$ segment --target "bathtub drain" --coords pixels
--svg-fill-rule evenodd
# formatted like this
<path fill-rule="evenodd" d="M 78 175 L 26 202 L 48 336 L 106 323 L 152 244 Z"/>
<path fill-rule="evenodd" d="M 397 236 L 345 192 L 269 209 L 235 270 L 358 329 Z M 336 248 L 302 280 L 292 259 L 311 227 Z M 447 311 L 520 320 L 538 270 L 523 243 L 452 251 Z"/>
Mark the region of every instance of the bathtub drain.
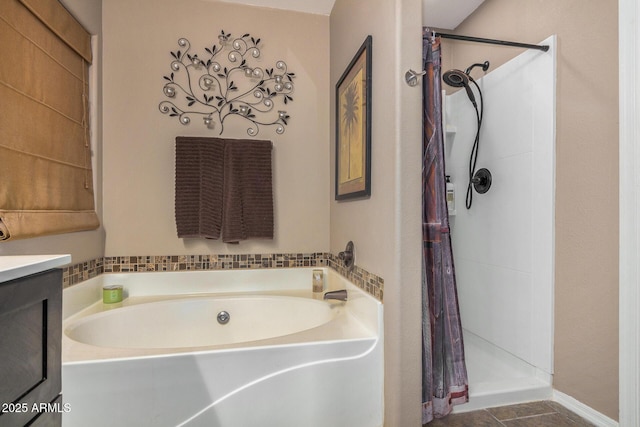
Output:
<path fill-rule="evenodd" d="M 218 323 L 223 325 L 228 323 L 230 319 L 230 315 L 229 313 L 225 311 L 222 311 L 218 313 L 217 318 Z"/>

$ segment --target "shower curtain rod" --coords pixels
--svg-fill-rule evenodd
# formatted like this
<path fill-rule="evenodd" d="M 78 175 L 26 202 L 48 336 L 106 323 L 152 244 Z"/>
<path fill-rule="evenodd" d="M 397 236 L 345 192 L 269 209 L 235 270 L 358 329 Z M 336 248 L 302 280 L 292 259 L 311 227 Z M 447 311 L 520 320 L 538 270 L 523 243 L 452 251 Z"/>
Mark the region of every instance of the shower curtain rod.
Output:
<path fill-rule="evenodd" d="M 430 32 L 435 36 L 439 36 L 443 38 L 466 41 L 482 43 L 493 44 L 524 48 L 540 50 L 545 52 L 549 50 L 549 45 L 541 45 L 527 44 L 518 42 L 490 39 L 459 35 L 453 34 L 441 33 L 433 31 L 435 32 Z"/>
<path fill-rule="evenodd" d="M 546 52 L 550 49 L 548 45 L 540 45 L 528 44 L 517 42 L 482 38 L 445 33 L 441 33 L 425 28 L 425 33 L 423 33 L 423 40 L 427 37 L 426 32 L 430 33 L 434 37 L 439 36 L 442 38 L 482 43 L 493 44 L 539 50 Z M 426 74 L 426 71 L 417 72 L 411 69 L 409 69 L 405 74 L 405 80 L 408 85 L 413 87 L 418 84 L 418 77 Z"/>

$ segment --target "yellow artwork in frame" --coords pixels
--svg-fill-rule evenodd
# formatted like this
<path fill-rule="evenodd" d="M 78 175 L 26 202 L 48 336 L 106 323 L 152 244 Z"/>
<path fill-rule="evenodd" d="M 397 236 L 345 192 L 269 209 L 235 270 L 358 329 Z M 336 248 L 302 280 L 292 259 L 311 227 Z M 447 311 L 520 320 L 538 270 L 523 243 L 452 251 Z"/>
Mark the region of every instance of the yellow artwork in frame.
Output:
<path fill-rule="evenodd" d="M 335 199 L 340 200 L 371 196 L 371 57 L 372 37 L 368 36 L 341 77 L 336 86 L 336 172 Z"/>

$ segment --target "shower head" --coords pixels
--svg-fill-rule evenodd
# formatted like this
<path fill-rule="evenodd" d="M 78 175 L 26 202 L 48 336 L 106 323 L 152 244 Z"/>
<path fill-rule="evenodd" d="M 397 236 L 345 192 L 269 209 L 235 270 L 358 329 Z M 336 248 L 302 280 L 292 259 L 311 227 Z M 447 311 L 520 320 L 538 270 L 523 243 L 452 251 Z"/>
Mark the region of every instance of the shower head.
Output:
<path fill-rule="evenodd" d="M 450 86 L 455 87 L 461 87 L 468 86 L 469 82 L 468 74 L 456 69 L 446 71 L 443 75 L 443 81 Z"/>
<path fill-rule="evenodd" d="M 459 70 L 453 69 L 445 72 L 442 77 L 444 82 L 448 85 L 454 87 L 464 87 L 470 100 L 474 106 L 478 106 L 476 104 L 475 97 L 469 85 L 469 78 L 468 74 L 463 72 Z"/>

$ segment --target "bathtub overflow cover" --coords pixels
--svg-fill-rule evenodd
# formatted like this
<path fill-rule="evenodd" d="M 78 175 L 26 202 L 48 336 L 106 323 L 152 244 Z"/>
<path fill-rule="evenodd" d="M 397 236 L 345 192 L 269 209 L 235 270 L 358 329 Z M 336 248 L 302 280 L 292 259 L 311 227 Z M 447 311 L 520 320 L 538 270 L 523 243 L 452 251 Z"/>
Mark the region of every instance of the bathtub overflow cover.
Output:
<path fill-rule="evenodd" d="M 218 323 L 223 325 L 228 323 L 230 319 L 230 314 L 226 311 L 222 311 L 218 313 L 217 318 Z"/>

